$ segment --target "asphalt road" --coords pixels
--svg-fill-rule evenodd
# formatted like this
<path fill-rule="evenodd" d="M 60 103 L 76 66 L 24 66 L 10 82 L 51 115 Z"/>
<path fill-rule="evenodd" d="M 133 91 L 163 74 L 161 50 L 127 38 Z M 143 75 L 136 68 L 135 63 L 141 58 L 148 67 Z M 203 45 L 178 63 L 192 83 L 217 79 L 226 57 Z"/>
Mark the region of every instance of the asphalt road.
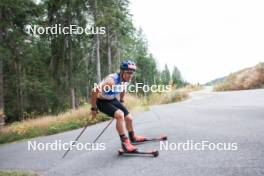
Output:
<path fill-rule="evenodd" d="M 150 111 L 138 113 L 134 114 L 136 133 L 148 136 L 156 136 L 163 133 L 168 135 L 168 144 L 186 143 L 188 140 L 198 144 L 205 140 L 215 144 L 220 143 L 234 143 L 238 146 L 236 150 L 210 150 L 207 148 L 204 150 L 177 150 L 173 147 L 169 150 L 161 149 L 159 157 L 155 158 L 149 157 L 121 157 L 117 155 L 117 151 L 120 147 L 120 143 L 115 130 L 115 126 L 113 123 L 110 127 L 98 142 L 104 142 L 106 150 L 100 151 L 71 151 L 65 159 L 60 159 L 65 151 L 28 151 L 28 142 L 24 141 L 0 146 L 0 169 L 16 169 L 33 170 L 38 172 L 42 175 L 54 175 L 61 176 L 66 175 L 83 176 L 130 175 L 137 176 L 145 174 L 149 176 L 169 176 L 173 175 L 186 176 L 194 175 L 223 176 L 251 176 L 264 175 L 264 89 L 216 93 L 207 90 L 192 93 L 192 98 L 184 102 L 165 105 L 152 106 Z M 30 139 L 33 141 L 46 143 L 61 140 L 61 143 L 68 142 L 74 139 L 82 129 L 80 129 L 55 135 Z M 80 139 L 81 143 L 91 142 L 107 123 L 105 122 L 89 127 Z M 137 146 L 142 150 L 145 150 L 153 148 L 160 149 L 160 142 L 150 143 Z"/>

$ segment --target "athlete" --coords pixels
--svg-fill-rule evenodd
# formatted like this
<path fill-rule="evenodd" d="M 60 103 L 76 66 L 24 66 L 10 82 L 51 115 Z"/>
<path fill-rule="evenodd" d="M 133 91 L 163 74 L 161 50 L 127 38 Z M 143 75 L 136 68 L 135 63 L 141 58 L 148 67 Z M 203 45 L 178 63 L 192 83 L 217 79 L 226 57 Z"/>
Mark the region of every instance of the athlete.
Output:
<path fill-rule="evenodd" d="M 126 87 L 133 77 L 137 68 L 135 62 L 131 60 L 126 60 L 121 62 L 120 67 L 120 72 L 111 74 L 104 78 L 102 82 L 98 84 L 98 86 L 93 89 L 91 95 L 91 106 L 92 104 L 91 110 L 92 118 L 94 119 L 98 112 L 98 108 L 102 112 L 116 119 L 116 129 L 120 137 L 121 141 L 121 145 L 124 151 L 129 152 L 134 152 L 138 149 L 130 142 L 143 142 L 146 138 L 143 136 L 139 136 L 135 135 L 133 125 L 133 119 L 131 115 L 127 109 L 124 105 L 124 96 L 126 91 Z M 128 136 L 127 138 L 125 131 L 128 130 Z"/>

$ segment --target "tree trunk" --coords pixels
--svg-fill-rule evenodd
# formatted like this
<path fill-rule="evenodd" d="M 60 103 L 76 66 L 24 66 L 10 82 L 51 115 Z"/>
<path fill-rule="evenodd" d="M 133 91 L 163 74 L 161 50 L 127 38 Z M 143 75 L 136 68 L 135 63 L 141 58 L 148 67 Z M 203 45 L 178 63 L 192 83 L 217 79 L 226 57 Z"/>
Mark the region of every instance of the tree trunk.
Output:
<path fill-rule="evenodd" d="M 1 52 L 0 55 L 0 127 L 2 127 L 5 123 L 4 116 L 5 118 L 4 109 L 4 90 L 3 73 L 3 56 Z M 0 28 L 0 43 L 3 43 L 4 33 L 3 28 L 2 30 L 2 25 Z M 3 13 L 1 9 L 0 10 L 0 21 L 2 21 L 2 13 Z"/>
<path fill-rule="evenodd" d="M 143 90 L 144 96 L 145 99 L 147 97 L 147 93 Z M 146 81 L 144 76 L 143 81 L 144 81 L 144 85 L 146 85 Z"/>
<path fill-rule="evenodd" d="M 68 66 L 69 71 L 68 69 L 69 75 L 69 82 L 71 94 L 71 99 L 72 109 L 74 109 L 75 111 L 76 107 L 76 101 L 75 90 L 74 85 L 73 74 L 72 70 L 73 66 L 72 49 L 72 42 L 70 37 L 68 37 L 69 43 L 69 50 L 68 48 L 69 56 L 68 54 L 69 58 L 69 68 Z"/>
<path fill-rule="evenodd" d="M 117 35 L 115 35 L 114 39 L 115 37 L 115 42 L 116 48 L 115 59 L 116 57 L 118 62 L 116 64 L 116 69 L 118 70 L 119 69 L 119 65 L 121 61 L 121 57 L 120 59 L 121 55 L 121 52 L 119 46 Z"/>
<path fill-rule="evenodd" d="M 4 96 L 3 81 L 3 58 L 1 54 L 0 59 L 0 127 L 4 125 L 5 121 L 4 120 L 5 115 L 4 114 Z"/>
<path fill-rule="evenodd" d="M 70 91 L 70 94 L 71 108 L 75 110 L 76 108 L 76 100 L 74 84 L 73 73 L 73 58 L 72 54 L 73 54 L 72 40 L 72 36 L 70 35 L 66 35 L 66 38 L 64 39 L 66 43 L 66 49 L 65 53 L 66 67 L 67 68 L 66 72 L 68 80 L 68 84 L 67 85 Z M 72 20 L 72 16 L 71 16 L 72 11 L 71 9 L 70 2 L 67 2 L 67 17 L 66 26 L 68 26 L 71 24 Z"/>
<path fill-rule="evenodd" d="M 101 71 L 100 56 L 100 41 L 99 34 L 96 33 L 95 36 L 96 52 L 96 74 L 97 72 L 96 77 L 97 83 L 100 83 L 101 81 Z M 94 26 L 96 29 L 97 23 L 97 2 L 98 1 L 94 0 L 94 9 L 93 13 L 94 21 Z"/>
<path fill-rule="evenodd" d="M 74 109 L 75 111 L 76 107 L 76 103 L 75 90 L 74 88 L 71 88 L 70 92 L 71 90 L 71 99 L 72 109 Z"/>
<path fill-rule="evenodd" d="M 96 79 L 97 77 L 97 83 L 100 83 L 101 81 L 101 71 L 100 56 L 100 44 L 99 35 L 97 34 L 95 34 L 96 40 L 96 68 L 97 74 Z"/>
<path fill-rule="evenodd" d="M 74 85 L 73 80 L 73 76 L 72 69 L 73 65 L 72 52 L 72 43 L 71 38 L 72 37 L 68 36 L 66 38 L 66 50 L 67 70 L 66 72 L 68 80 L 68 84 L 67 85 L 69 86 L 71 101 L 71 105 L 72 109 L 76 109 L 76 101 Z"/>
<path fill-rule="evenodd" d="M 17 55 L 15 54 L 14 62 L 14 66 L 16 77 L 16 113 L 18 117 L 19 120 L 24 120 L 23 117 L 23 93 L 21 82 L 22 78 L 20 77 L 22 77 L 21 64 Z M 15 53 L 17 52 L 16 50 Z"/>
<path fill-rule="evenodd" d="M 109 31 L 108 29 L 107 36 L 107 45 L 108 51 L 107 49 L 108 57 L 108 73 L 110 74 L 112 71 L 112 65 L 111 50 L 111 44 Z"/>

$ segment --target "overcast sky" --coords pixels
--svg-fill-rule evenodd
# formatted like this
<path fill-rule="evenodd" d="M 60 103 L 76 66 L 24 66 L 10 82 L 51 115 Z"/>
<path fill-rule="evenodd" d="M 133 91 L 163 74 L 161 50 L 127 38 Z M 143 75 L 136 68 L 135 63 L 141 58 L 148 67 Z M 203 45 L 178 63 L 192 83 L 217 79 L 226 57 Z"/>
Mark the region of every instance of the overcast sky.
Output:
<path fill-rule="evenodd" d="M 185 80 L 194 83 L 204 83 L 213 79 L 224 76 L 230 73 L 246 67 L 252 66 L 264 60 L 264 1 L 262 0 L 174 0 L 131 0 L 130 7 L 134 22 L 137 27 L 141 26 L 147 38 L 150 52 L 153 54 L 161 67 L 166 63 L 170 66 L 170 70 L 174 64 L 180 69 Z"/>

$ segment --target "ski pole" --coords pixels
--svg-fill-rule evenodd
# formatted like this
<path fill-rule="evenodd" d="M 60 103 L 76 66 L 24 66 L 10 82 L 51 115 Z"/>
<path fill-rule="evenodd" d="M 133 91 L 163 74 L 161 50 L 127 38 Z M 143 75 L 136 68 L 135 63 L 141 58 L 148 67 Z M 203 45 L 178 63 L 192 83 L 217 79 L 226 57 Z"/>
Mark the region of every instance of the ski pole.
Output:
<path fill-rule="evenodd" d="M 113 121 L 114 119 L 113 117 L 112 119 L 102 131 L 96 138 L 93 143 L 95 143 L 99 138 L 105 131 L 110 125 Z M 89 125 L 89 124 L 88 122 L 81 132 L 74 141 L 72 145 L 75 145 L 78 140 Z M 65 158 L 66 154 L 67 155 L 71 148 L 69 147 L 68 149 L 64 154 L 62 158 Z"/>
<path fill-rule="evenodd" d="M 111 120 L 107 125 L 102 131 L 96 138 L 93 142 L 94 144 L 106 130 L 110 125 L 113 121 L 114 119 L 113 117 Z"/>

